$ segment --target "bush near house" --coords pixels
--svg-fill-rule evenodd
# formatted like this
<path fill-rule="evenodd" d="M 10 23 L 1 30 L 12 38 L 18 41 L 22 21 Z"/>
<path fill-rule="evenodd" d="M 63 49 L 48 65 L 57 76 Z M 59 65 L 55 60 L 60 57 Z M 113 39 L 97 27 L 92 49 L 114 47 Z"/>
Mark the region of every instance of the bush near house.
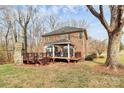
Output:
<path fill-rule="evenodd" d="M 0 64 L 13 63 L 13 51 L 11 51 L 9 50 L 7 55 L 7 52 L 4 45 L 2 45 L 4 46 L 0 45 Z"/>
<path fill-rule="evenodd" d="M 105 58 L 105 57 L 101 55 L 101 56 L 98 57 L 100 58 Z"/>
<path fill-rule="evenodd" d="M 86 56 L 85 60 L 88 61 L 93 61 L 96 57 L 97 59 L 97 53 L 93 53 L 91 54 L 87 56 Z"/>
<path fill-rule="evenodd" d="M 6 55 L 5 51 L 2 50 L 4 49 L 1 45 L 0 47 L 0 64 L 5 64 L 7 60 L 6 59 Z"/>

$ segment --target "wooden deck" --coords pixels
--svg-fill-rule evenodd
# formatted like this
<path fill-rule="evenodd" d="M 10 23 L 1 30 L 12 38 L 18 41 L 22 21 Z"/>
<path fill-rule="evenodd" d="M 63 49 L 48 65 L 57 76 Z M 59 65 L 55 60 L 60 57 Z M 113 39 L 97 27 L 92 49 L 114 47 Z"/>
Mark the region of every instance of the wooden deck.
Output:
<path fill-rule="evenodd" d="M 23 61 L 27 63 L 28 64 L 33 63 L 34 64 L 38 64 L 36 63 L 41 64 L 48 64 L 48 62 L 54 62 L 56 58 L 57 59 L 64 59 L 68 61 L 68 63 L 71 61 L 76 61 L 76 62 L 80 60 L 81 58 L 82 60 L 80 53 L 77 53 L 75 57 L 69 57 L 71 58 L 67 57 L 58 56 L 52 57 L 50 56 L 46 53 L 23 53 Z"/>
<path fill-rule="evenodd" d="M 68 63 L 71 61 L 76 61 L 76 62 L 80 60 L 81 60 L 81 56 L 80 58 L 72 57 L 71 58 L 65 57 L 51 57 L 49 58 L 53 60 L 53 63 L 55 59 L 64 59 L 68 61 Z"/>

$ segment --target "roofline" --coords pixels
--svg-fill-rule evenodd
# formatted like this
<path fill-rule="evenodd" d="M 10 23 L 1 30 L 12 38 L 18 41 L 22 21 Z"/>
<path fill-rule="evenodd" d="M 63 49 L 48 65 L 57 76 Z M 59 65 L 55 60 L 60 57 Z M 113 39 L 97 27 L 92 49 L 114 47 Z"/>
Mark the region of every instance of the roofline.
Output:
<path fill-rule="evenodd" d="M 79 30 L 71 32 L 67 32 L 61 33 L 51 34 L 47 35 L 47 33 L 41 36 L 44 37 L 50 36 L 59 35 L 71 33 L 81 32 L 85 32 L 86 30 L 87 29 L 82 29 L 80 30 Z"/>

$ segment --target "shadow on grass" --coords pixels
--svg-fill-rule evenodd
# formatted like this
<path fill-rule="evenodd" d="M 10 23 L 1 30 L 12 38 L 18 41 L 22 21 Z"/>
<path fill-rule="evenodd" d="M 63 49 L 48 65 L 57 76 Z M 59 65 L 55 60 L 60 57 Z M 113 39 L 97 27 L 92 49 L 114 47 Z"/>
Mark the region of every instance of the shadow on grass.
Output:
<path fill-rule="evenodd" d="M 95 61 L 91 61 L 94 63 L 101 64 L 99 65 L 104 65 L 104 63 Z"/>

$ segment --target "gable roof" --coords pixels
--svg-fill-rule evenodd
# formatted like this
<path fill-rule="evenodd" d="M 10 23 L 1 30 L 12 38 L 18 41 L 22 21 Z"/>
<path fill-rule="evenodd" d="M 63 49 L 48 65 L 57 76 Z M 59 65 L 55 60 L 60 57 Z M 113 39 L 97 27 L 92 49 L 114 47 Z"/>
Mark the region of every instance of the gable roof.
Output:
<path fill-rule="evenodd" d="M 75 32 L 79 32 L 86 31 L 86 29 L 73 27 L 66 26 L 64 27 L 63 27 L 57 30 L 47 33 L 41 36 L 43 36 L 43 37 L 47 36 L 56 35 L 70 33 Z"/>

